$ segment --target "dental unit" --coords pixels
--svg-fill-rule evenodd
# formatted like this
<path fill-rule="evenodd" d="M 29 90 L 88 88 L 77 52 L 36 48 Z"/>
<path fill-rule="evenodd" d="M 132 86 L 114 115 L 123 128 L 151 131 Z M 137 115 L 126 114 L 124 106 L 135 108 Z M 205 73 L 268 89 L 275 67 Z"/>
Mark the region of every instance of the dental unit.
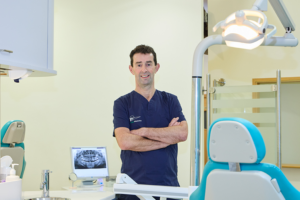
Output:
<path fill-rule="evenodd" d="M 190 162 L 191 166 L 190 173 L 190 185 L 199 185 L 200 181 L 200 134 L 201 128 L 200 124 L 201 120 L 201 110 L 202 76 L 203 56 L 205 52 L 210 46 L 217 45 L 226 44 L 227 46 L 245 49 L 252 49 L 259 46 L 273 46 L 294 47 L 298 45 L 298 39 L 293 36 L 292 31 L 295 31 L 295 25 L 282 0 L 269 0 L 269 1 L 276 13 L 286 31 L 283 36 L 274 36 L 277 30 L 275 26 L 268 24 L 267 18 L 263 11 L 267 11 L 267 0 L 256 0 L 251 10 L 241 10 L 234 13 L 213 27 L 214 32 L 219 28 L 223 29 L 222 35 L 211 35 L 201 41 L 196 48 L 195 53 L 194 51 L 192 78 L 193 85 L 192 86 L 192 125 L 191 137 L 194 138 L 194 143 L 191 143 L 191 158 Z M 248 20 L 248 17 L 256 17 L 259 21 Z M 207 124 L 210 125 L 210 115 L 208 112 L 207 120 Z M 267 29 L 272 29 L 267 35 L 266 31 Z M 207 92 L 207 99 L 209 99 L 210 92 Z M 207 102 L 207 106 L 210 106 L 210 102 Z M 208 87 L 206 91 L 210 91 Z"/>
<path fill-rule="evenodd" d="M 235 118 L 218 119 L 209 129 L 209 138 L 216 130 L 220 135 L 215 139 L 209 140 L 208 150 L 210 159 L 209 163 L 205 167 L 200 185 L 200 167 L 202 162 L 200 156 L 201 109 L 202 75 L 203 56 L 206 50 L 211 46 L 225 44 L 230 47 L 246 49 L 250 50 L 260 46 L 271 46 L 294 47 L 298 46 L 298 40 L 292 33 L 295 29 L 295 25 L 282 0 L 269 0 L 272 6 L 286 31 L 283 36 L 274 36 L 277 30 L 274 25 L 269 24 L 267 17 L 262 11 L 267 11 L 268 4 L 267 0 L 257 0 L 251 9 L 238 11 L 228 16 L 225 20 L 218 23 L 212 28 L 215 33 L 220 27 L 223 31 L 222 34 L 209 36 L 201 41 L 196 48 L 193 59 L 192 90 L 192 117 L 190 175 L 190 188 L 176 188 L 161 186 L 136 185 L 126 174 L 119 174 L 117 182 L 114 186 L 114 192 L 117 194 L 126 194 L 139 195 L 139 199 L 151 199 L 151 196 L 157 196 L 175 198 L 184 198 L 204 200 L 213 200 L 230 199 L 234 200 L 243 199 L 247 200 L 254 199 L 274 200 L 275 199 L 281 200 L 286 199 L 291 200 L 300 198 L 300 192 L 295 189 L 289 182 L 283 174 L 280 169 L 273 165 L 259 162 L 265 157 L 265 147 L 264 142 L 260 133 L 254 125 L 246 120 Z M 210 116 L 208 113 L 207 120 L 207 124 L 210 125 Z M 229 134 L 233 132 L 240 135 L 235 137 Z M 209 95 L 209 88 L 207 88 L 207 95 Z M 280 126 L 277 134 L 280 134 Z M 253 21 L 254 17 L 258 21 Z M 206 106 L 210 106 L 209 101 Z M 218 121 L 219 126 L 215 125 Z M 269 33 L 266 32 L 270 29 Z"/>

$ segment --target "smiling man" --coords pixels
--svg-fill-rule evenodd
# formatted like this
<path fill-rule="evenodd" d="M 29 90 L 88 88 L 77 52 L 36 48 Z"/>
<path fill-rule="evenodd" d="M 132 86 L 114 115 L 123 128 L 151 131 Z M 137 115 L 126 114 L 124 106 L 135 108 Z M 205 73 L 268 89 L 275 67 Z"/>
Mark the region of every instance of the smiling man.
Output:
<path fill-rule="evenodd" d="M 121 158 L 122 162 L 121 173 L 125 173 L 139 184 L 174 186 L 179 186 L 177 178 L 177 160 L 178 148 L 177 143 L 186 141 L 188 133 L 188 127 L 179 102 L 176 96 L 163 91 L 156 90 L 154 84 L 155 75 L 161 67 L 157 61 L 156 54 L 152 47 L 144 45 L 140 45 L 130 52 L 131 63 L 129 67 L 130 72 L 135 76 L 135 81 L 136 85 L 135 90 L 117 99 L 114 103 L 113 113 L 114 119 L 114 135 L 121 150 Z M 135 196 L 127 195 L 120 195 L 119 199 L 134 200 L 139 199 Z"/>

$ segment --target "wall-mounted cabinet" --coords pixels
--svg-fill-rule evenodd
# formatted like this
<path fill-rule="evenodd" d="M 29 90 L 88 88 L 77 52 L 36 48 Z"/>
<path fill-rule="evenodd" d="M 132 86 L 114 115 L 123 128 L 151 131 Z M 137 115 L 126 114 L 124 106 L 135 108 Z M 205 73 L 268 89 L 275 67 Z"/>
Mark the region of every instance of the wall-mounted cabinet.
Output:
<path fill-rule="evenodd" d="M 0 0 L 0 63 L 2 68 L 6 68 L 9 66 L 19 67 L 29 69 L 34 71 L 30 76 L 51 76 L 56 75 L 56 71 L 53 68 L 53 40 L 54 0 Z"/>

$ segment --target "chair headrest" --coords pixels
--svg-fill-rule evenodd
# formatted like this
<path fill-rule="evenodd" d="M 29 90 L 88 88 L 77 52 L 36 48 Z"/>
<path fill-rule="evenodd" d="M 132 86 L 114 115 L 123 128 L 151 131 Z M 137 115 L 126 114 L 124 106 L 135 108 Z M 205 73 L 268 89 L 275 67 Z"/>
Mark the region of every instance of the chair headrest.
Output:
<path fill-rule="evenodd" d="M 23 121 L 19 120 L 11 120 L 5 124 L 1 130 L 1 143 L 5 143 L 9 144 L 14 143 L 18 144 L 23 142 L 25 137 L 25 124 Z"/>
<path fill-rule="evenodd" d="M 210 126 L 207 144 L 209 159 L 216 162 L 224 162 L 247 163 L 260 163 L 265 156 L 266 150 L 263 138 L 256 126 L 250 122 L 244 119 L 238 118 L 221 118 L 217 120 Z"/>

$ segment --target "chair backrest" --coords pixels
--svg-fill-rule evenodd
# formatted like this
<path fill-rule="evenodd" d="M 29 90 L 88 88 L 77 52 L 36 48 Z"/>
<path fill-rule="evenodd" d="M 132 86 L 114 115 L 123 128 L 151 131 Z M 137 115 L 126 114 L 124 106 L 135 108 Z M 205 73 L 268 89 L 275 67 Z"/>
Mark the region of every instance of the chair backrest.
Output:
<path fill-rule="evenodd" d="M 260 163 L 264 157 L 266 152 L 265 145 L 262 137 L 258 129 L 251 123 L 247 121 L 243 123 L 236 121 L 230 120 L 232 121 L 219 121 L 215 123 L 211 126 L 210 132 L 208 140 L 209 146 L 209 158 L 216 162 L 223 162 L 230 163 L 228 162 L 239 163 Z"/>
<path fill-rule="evenodd" d="M 19 164 L 20 165 L 15 166 L 16 171 L 16 175 L 20 176 L 21 179 L 23 176 L 26 164 L 24 156 L 24 143 L 23 143 L 25 136 L 25 124 L 23 121 L 19 120 L 13 120 L 6 123 L 1 130 L 1 144 L 0 155 L 3 156 L 8 155 L 13 158 L 13 163 Z"/>
<path fill-rule="evenodd" d="M 290 184 L 281 171 L 275 165 L 260 163 L 264 157 L 266 152 L 264 141 L 258 129 L 250 122 L 246 120 L 238 118 L 223 118 L 215 121 L 209 129 L 207 145 L 209 158 L 210 160 L 206 165 L 203 172 L 201 183 L 197 190 L 190 197 L 191 200 L 221 200 L 225 199 L 236 200 L 242 199 L 245 200 L 256 199 L 273 200 L 296 199 L 300 199 L 300 193 Z"/>

